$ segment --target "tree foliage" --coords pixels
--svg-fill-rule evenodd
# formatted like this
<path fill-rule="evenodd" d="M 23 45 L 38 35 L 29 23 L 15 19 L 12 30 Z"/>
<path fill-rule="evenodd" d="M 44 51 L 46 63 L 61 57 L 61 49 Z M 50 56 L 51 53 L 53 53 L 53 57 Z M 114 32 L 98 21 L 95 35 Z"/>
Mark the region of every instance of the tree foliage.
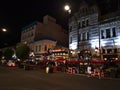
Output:
<path fill-rule="evenodd" d="M 6 48 L 3 53 L 4 57 L 9 60 L 10 58 L 11 60 L 13 53 L 14 55 L 14 51 L 10 48 Z"/>
<path fill-rule="evenodd" d="M 2 51 L 0 51 L 0 59 L 1 59 L 3 55 Z"/>
<path fill-rule="evenodd" d="M 29 57 L 30 49 L 26 44 L 18 44 L 16 48 L 16 54 L 19 59 L 24 60 Z"/>

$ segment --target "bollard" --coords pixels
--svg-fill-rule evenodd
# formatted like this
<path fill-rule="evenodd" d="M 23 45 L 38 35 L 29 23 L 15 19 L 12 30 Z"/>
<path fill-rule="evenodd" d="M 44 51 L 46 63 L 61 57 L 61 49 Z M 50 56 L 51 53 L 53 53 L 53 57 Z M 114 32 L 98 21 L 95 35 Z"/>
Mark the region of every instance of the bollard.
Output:
<path fill-rule="evenodd" d="M 46 67 L 46 73 L 49 73 L 49 67 Z"/>

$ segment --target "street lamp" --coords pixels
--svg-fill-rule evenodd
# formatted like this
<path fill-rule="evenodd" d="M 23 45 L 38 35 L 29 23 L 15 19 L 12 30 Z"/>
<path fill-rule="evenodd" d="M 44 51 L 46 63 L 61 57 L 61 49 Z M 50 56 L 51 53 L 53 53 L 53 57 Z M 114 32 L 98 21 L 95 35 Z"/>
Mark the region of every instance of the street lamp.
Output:
<path fill-rule="evenodd" d="M 2 38 L 2 33 L 8 32 L 6 31 L 8 30 L 4 28 L 0 28 L 0 35 L 1 37 L 0 38 Z M 2 44 L 2 40 L 0 40 L 0 44 L 2 45 L 1 42 Z M 0 48 L 1 48 L 1 47 L 0 46 Z"/>
<path fill-rule="evenodd" d="M 71 10 L 69 5 L 67 3 L 64 7 L 65 11 L 66 11 L 70 14 L 71 14 Z"/>
<path fill-rule="evenodd" d="M 80 59 L 80 55 L 79 46 L 80 37 L 79 36 L 79 25 L 77 17 L 74 15 L 73 16 L 77 26 L 77 40 L 78 38 L 77 45 L 77 54 L 78 52 L 77 56 L 79 60 Z M 64 7 L 64 10 L 68 12 L 70 14 L 71 14 L 71 10 L 70 5 L 66 4 Z"/>
<path fill-rule="evenodd" d="M 3 29 L 2 27 L 2 31 L 5 32 L 8 30 L 4 28 Z"/>

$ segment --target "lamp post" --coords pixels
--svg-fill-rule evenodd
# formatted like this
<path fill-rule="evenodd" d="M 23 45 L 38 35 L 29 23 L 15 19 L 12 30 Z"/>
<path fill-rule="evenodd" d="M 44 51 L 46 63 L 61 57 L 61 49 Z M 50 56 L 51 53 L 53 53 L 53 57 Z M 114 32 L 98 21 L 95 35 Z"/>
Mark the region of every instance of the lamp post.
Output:
<path fill-rule="evenodd" d="M 7 31 L 7 29 L 3 28 L 1 28 L 0 31 L 0 35 L 1 37 L 0 38 L 2 38 L 2 33 L 8 32 Z M 0 43 L 1 45 L 2 40 L 0 40 L 1 41 Z M 0 48 L 1 48 L 1 47 L 0 46 Z"/>
<path fill-rule="evenodd" d="M 64 7 L 64 10 L 70 14 L 71 14 L 71 10 L 69 5 L 67 3 Z M 71 58 L 71 50 L 69 49 L 68 53 L 68 57 Z M 69 26 L 69 25 L 68 24 L 68 26 Z"/>
<path fill-rule="evenodd" d="M 80 37 L 79 36 L 79 24 L 76 16 L 74 14 L 73 16 L 76 23 L 77 29 L 77 41 L 78 39 L 77 44 L 77 55 L 78 61 L 80 59 L 80 55 L 79 46 Z M 66 4 L 64 7 L 65 11 L 66 11 L 70 14 L 71 14 L 71 10 L 70 5 Z"/>
<path fill-rule="evenodd" d="M 71 14 L 71 10 L 69 5 L 67 3 L 64 7 L 65 11 L 66 11 L 70 14 Z"/>

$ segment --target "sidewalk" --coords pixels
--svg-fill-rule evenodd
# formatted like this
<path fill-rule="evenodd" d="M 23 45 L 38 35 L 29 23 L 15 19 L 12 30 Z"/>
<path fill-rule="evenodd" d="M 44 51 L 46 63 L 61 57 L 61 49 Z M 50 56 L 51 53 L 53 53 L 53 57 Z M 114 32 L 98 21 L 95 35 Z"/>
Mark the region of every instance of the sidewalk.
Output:
<path fill-rule="evenodd" d="M 120 80 L 120 77 L 118 78 L 107 77 L 103 77 L 99 79 L 108 79 L 111 80 L 109 79 L 116 80 Z M 88 75 L 86 74 L 73 74 L 76 75 L 88 77 Z M 100 78 L 96 76 L 94 77 L 90 76 L 89 78 L 98 78 L 98 79 Z"/>

